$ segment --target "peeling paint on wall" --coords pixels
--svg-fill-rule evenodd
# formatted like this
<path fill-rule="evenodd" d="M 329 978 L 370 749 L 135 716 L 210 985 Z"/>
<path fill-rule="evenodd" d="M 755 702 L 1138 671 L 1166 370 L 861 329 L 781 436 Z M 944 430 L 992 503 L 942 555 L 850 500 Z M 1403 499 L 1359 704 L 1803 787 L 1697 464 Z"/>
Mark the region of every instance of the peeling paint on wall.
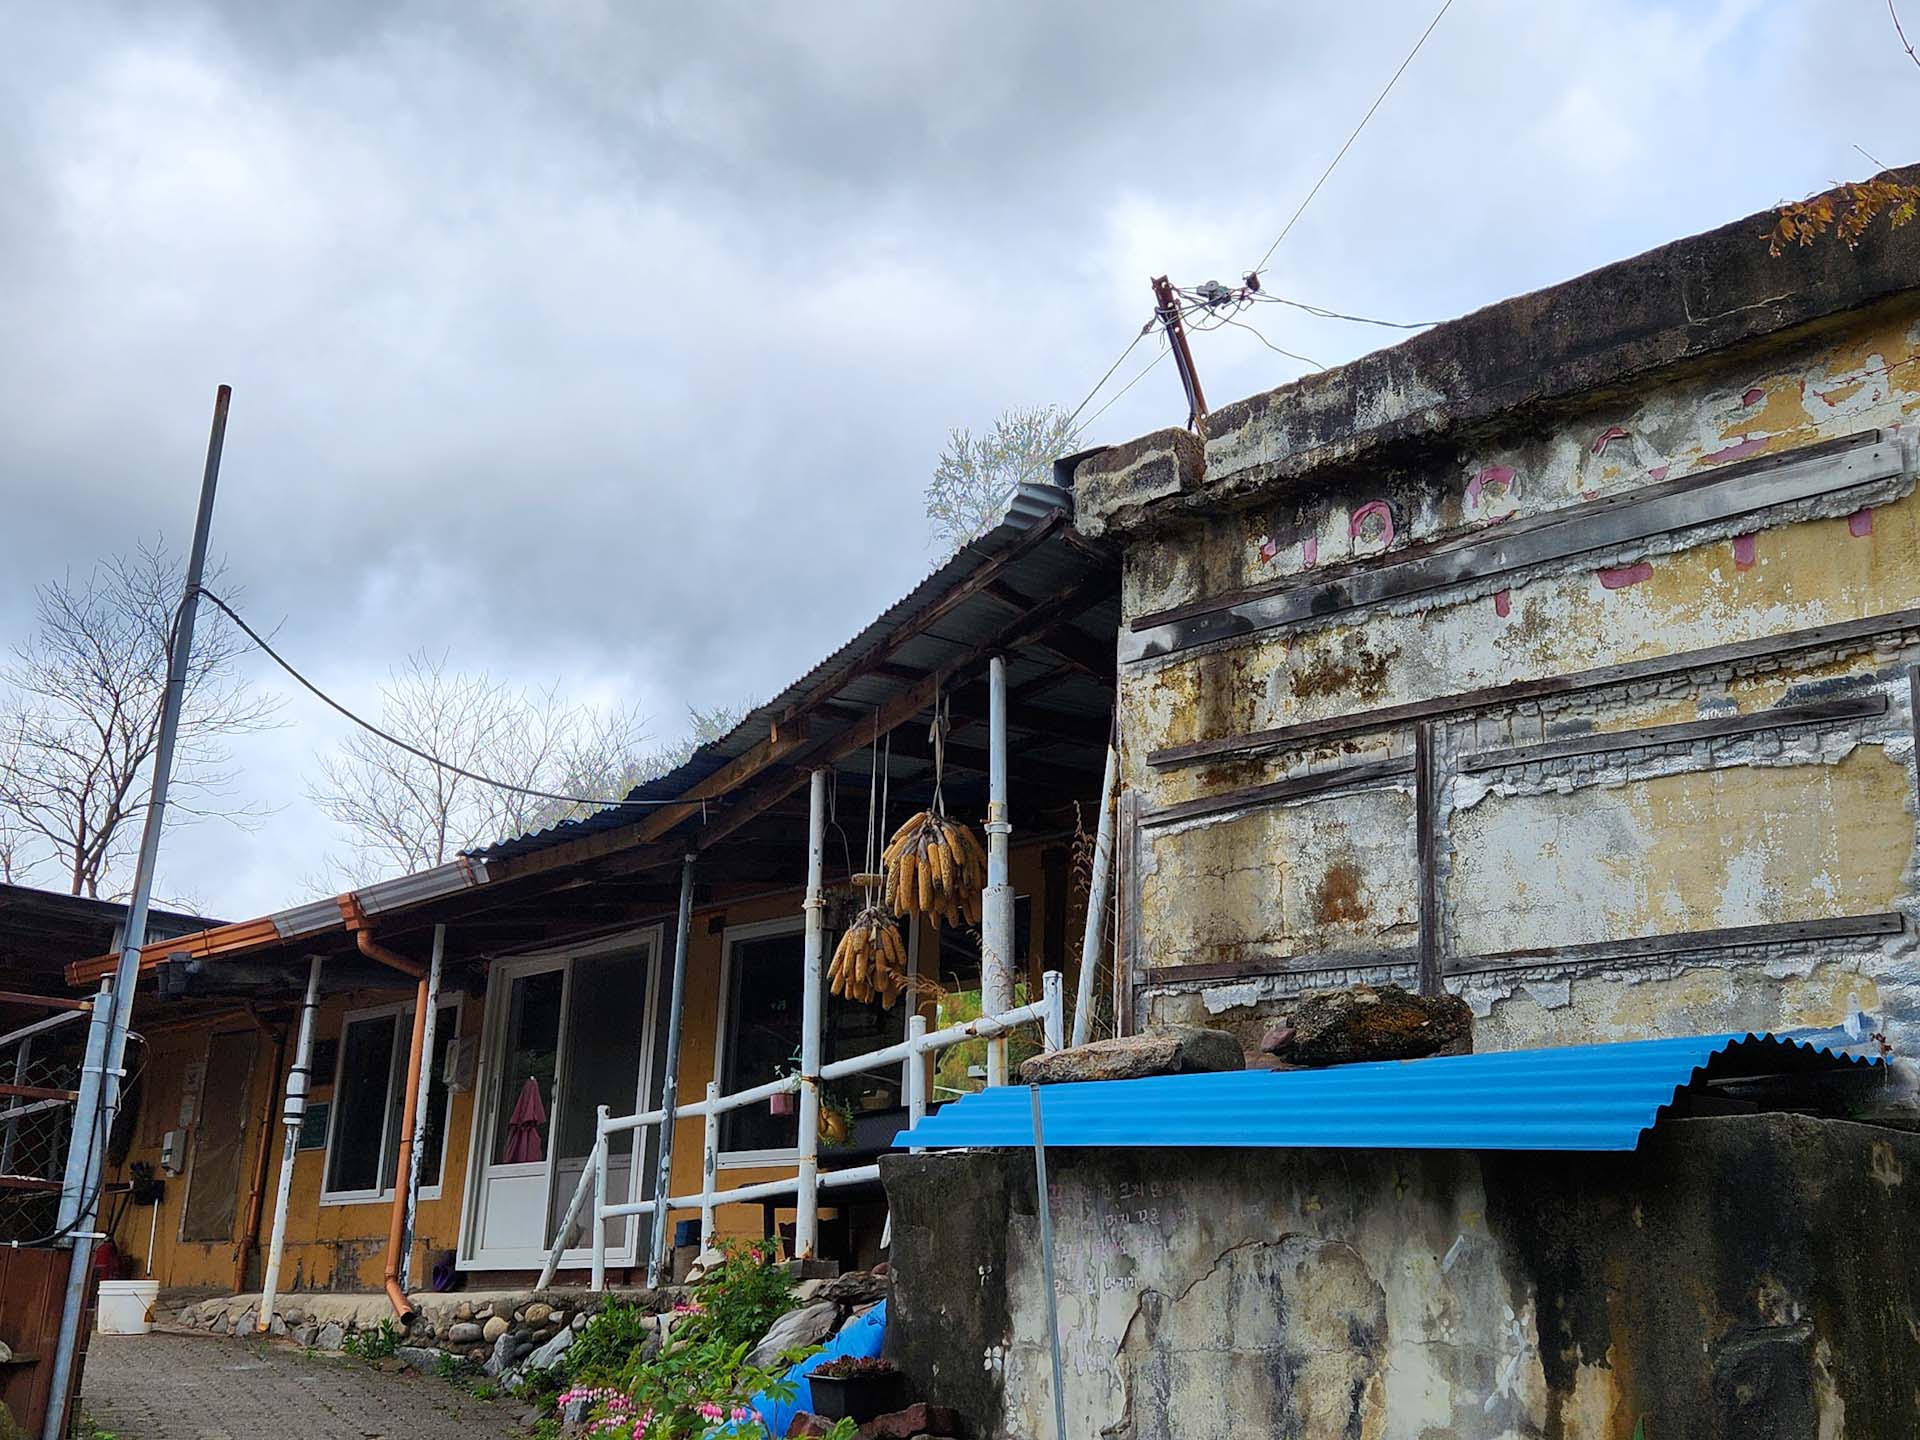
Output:
<path fill-rule="evenodd" d="M 1905 936 L 1772 949 L 1456 978 L 1482 1020 L 1482 1047 L 1715 1026 L 1831 1023 L 1837 978 L 1888 1008 L 1890 1027 L 1920 1042 L 1916 939 L 1914 754 L 1902 666 L 1920 651 L 1895 638 L 1733 671 L 1718 670 L 1439 721 L 1442 761 L 1489 748 L 1736 713 L 1883 684 L 1891 703 L 1882 720 L 1453 777 L 1439 823 L 1443 957 L 1561 946 L 1722 927 L 1896 911 L 1913 917 Z M 1128 780 L 1151 808 L 1408 748 L 1406 729 L 1354 736 L 1311 753 L 1279 752 L 1206 767 L 1152 770 L 1147 752 L 1920 607 L 1920 500 L 1910 472 L 1864 493 L 1842 491 L 1495 578 L 1240 637 L 1122 669 L 1119 693 Z M 1920 415 L 1920 368 L 1888 364 L 1920 349 L 1920 321 L 1909 308 L 1750 363 L 1612 397 L 1543 431 L 1479 437 L 1441 469 L 1306 487 L 1237 515 L 1197 515 L 1186 530 L 1149 534 L 1128 546 L 1123 601 L 1128 617 L 1261 583 L 1434 541 L 1875 427 L 1909 436 Z M 1169 1018 L 1252 1017 L 1304 990 L 1343 980 L 1339 952 L 1409 945 L 1418 926 L 1410 794 L 1381 787 L 1148 832 L 1138 863 L 1139 973 L 1148 1013 Z M 1153 982 L 1154 968 L 1224 961 L 1276 971 L 1214 982 L 1192 997 Z M 1209 476 L 1248 458 L 1209 442 Z M 1285 974 L 1293 959 L 1329 968 Z M 1255 556 L 1246 535 L 1277 541 Z"/>

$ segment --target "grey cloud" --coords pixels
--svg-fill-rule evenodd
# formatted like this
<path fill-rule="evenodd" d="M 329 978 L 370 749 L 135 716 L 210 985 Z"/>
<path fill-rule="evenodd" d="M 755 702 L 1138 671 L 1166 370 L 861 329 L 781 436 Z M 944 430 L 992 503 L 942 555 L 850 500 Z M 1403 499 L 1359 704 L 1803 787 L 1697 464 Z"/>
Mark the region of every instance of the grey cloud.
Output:
<path fill-rule="evenodd" d="M 1146 318 L 1148 274 L 1231 280 L 1255 261 L 1431 13 L 1426 0 L 1309 7 L 1117 3 L 281 4 L 45 6 L 10 31 L 0 79 L 0 641 L 20 633 L 32 584 L 161 530 L 183 543 L 214 383 L 237 387 L 216 542 L 290 652 L 359 704 L 409 649 L 448 650 L 460 664 L 641 703 L 670 728 L 684 707 L 768 694 L 848 636 L 926 569 L 919 487 L 950 425 L 979 425 L 1013 402 L 1076 402 Z M 1914 93 L 1876 13 L 1732 3 L 1555 7 L 1489 0 L 1455 9 L 1274 262 L 1270 283 L 1314 302 L 1394 318 L 1441 318 L 1859 172 L 1853 141 L 1897 163 Z M 243 848 L 210 825 L 169 849 L 177 890 L 236 915 L 287 900 L 329 835 L 302 797 L 301 771 L 330 724 L 295 700 L 297 728 L 243 747 L 250 786 L 284 808 Z M 1199 338 L 1209 392 L 1220 401 L 1276 385 L 1298 370 L 1247 334 L 1228 329 Z M 1284 347 L 1334 363 L 1393 337 L 1265 308 L 1250 317 Z M 1114 439 L 1180 418 L 1177 383 L 1163 366 L 1102 415 L 1094 438 Z M 1115 385 L 1153 355 L 1143 343 Z"/>

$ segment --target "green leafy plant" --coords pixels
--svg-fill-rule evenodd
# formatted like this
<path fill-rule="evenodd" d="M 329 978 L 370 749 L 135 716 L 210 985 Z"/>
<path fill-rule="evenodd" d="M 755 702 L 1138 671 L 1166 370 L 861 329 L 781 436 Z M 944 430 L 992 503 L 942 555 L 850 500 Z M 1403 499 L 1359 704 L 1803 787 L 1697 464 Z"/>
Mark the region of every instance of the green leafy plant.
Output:
<path fill-rule="evenodd" d="M 817 1349 L 794 1349 L 765 1366 L 748 1365 L 746 1356 L 769 1328 L 793 1303 L 792 1278 L 776 1263 L 771 1245 L 763 1241 L 721 1241 L 721 1259 L 695 1288 L 695 1298 L 676 1306 L 665 1343 L 651 1343 L 659 1333 L 655 1319 L 637 1306 L 615 1300 L 591 1320 L 564 1357 L 576 1383 L 557 1398 L 560 1410 L 585 1402 L 594 1440 L 695 1440 L 724 1425 L 734 1437 L 758 1437 L 766 1434 L 750 1406 L 757 1393 L 790 1401 L 794 1388 L 786 1373 Z"/>
<path fill-rule="evenodd" d="M 722 1258 L 696 1286 L 697 1299 L 690 1305 L 676 1308 L 675 1338 L 694 1342 L 712 1340 L 726 1346 L 755 1343 L 781 1315 L 793 1308 L 793 1278 L 776 1262 L 771 1242 L 760 1240 L 721 1240 L 718 1245 Z"/>
<path fill-rule="evenodd" d="M 592 1317 L 555 1366 L 568 1376 L 590 1383 L 607 1381 L 616 1376 L 643 1347 L 658 1334 L 656 1317 L 635 1303 L 613 1297 Z"/>
<path fill-rule="evenodd" d="M 436 1363 L 436 1374 L 440 1379 L 455 1383 L 462 1383 L 479 1371 L 480 1367 L 464 1356 L 442 1351 Z"/>
<path fill-rule="evenodd" d="M 389 1319 L 383 1318 L 374 1329 L 355 1332 L 346 1336 L 342 1344 L 342 1349 L 345 1354 L 370 1362 L 394 1356 L 399 1347 L 404 1334 Z"/>

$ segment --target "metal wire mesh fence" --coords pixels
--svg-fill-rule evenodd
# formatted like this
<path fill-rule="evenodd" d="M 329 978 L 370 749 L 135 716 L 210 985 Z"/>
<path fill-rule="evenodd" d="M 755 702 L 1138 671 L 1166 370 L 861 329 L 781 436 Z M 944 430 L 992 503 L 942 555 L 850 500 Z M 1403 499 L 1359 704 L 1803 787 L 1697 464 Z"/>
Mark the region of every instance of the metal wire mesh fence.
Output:
<path fill-rule="evenodd" d="M 10 1095 L 0 1099 L 0 1243 L 21 1243 L 51 1234 L 56 1226 L 59 1184 L 63 1176 L 74 1108 L 67 1099 Z M 16 1048 L 0 1056 L 0 1083 L 19 1089 L 75 1090 L 79 1083 L 80 1060 L 76 1054 L 36 1054 Z"/>

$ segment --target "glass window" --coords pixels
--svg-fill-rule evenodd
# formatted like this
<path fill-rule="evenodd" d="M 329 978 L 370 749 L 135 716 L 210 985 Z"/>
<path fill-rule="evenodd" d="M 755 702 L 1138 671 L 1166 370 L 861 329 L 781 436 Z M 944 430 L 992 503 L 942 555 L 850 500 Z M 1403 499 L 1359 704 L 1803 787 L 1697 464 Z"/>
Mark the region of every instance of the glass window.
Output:
<path fill-rule="evenodd" d="M 804 933 L 798 931 L 736 940 L 729 946 L 728 1012 L 723 1030 L 722 1094 L 752 1088 L 798 1069 L 801 1034 Z M 899 1001 L 891 1010 L 877 1003 L 863 1004 L 827 994 L 825 1001 L 822 1063 L 848 1058 L 896 1043 L 904 1036 L 907 1004 Z M 728 1151 L 791 1150 L 797 1146 L 797 1096 L 790 1106 L 782 1096 L 772 1102 L 731 1111 L 721 1118 L 721 1149 Z M 854 1076 L 830 1085 L 826 1098 L 856 1114 L 899 1106 L 902 1071 L 891 1067 L 884 1072 Z M 837 938 L 829 936 L 825 949 L 829 955 Z"/>
<path fill-rule="evenodd" d="M 929 936 L 938 938 L 930 945 L 923 936 L 922 954 L 935 953 L 932 974 L 935 1013 L 928 1026 L 936 1030 L 978 1019 L 983 1014 L 981 935 L 977 929 L 929 931 Z M 929 1101 L 935 1105 L 984 1088 L 988 1041 L 970 1039 L 943 1050 L 936 1058 Z M 1014 905 L 1015 929 L 1012 963 L 1015 1005 L 1027 1004 L 1031 998 L 1024 977 L 1029 972 L 1032 938 L 1032 904 L 1029 896 L 1017 896 Z M 1040 1048 L 1021 1030 L 1009 1036 L 1009 1072 Z"/>
<path fill-rule="evenodd" d="M 348 1017 L 341 1038 L 338 1076 L 331 1102 L 332 1136 L 327 1158 L 324 1191 L 327 1195 L 390 1194 L 398 1159 L 413 1011 L 409 1008 Z M 434 1039 L 434 1053 L 423 1080 L 429 1085 L 420 1181 L 424 1189 L 440 1184 L 450 1096 L 444 1078 L 446 1057 L 457 1038 L 459 1011 L 457 1001 L 439 1007 Z"/>
<path fill-rule="evenodd" d="M 496 1111 L 498 1118 L 493 1147 L 495 1164 L 536 1163 L 547 1159 L 565 972 L 557 968 L 515 978 L 512 983 L 507 1026 L 507 1047 Z"/>
<path fill-rule="evenodd" d="M 331 1193 L 376 1192 L 386 1187 L 391 1172 L 382 1173 L 397 1015 L 391 1014 L 347 1022 L 340 1050 L 340 1070 L 334 1093 L 334 1138 L 328 1161 L 326 1190 Z"/>

